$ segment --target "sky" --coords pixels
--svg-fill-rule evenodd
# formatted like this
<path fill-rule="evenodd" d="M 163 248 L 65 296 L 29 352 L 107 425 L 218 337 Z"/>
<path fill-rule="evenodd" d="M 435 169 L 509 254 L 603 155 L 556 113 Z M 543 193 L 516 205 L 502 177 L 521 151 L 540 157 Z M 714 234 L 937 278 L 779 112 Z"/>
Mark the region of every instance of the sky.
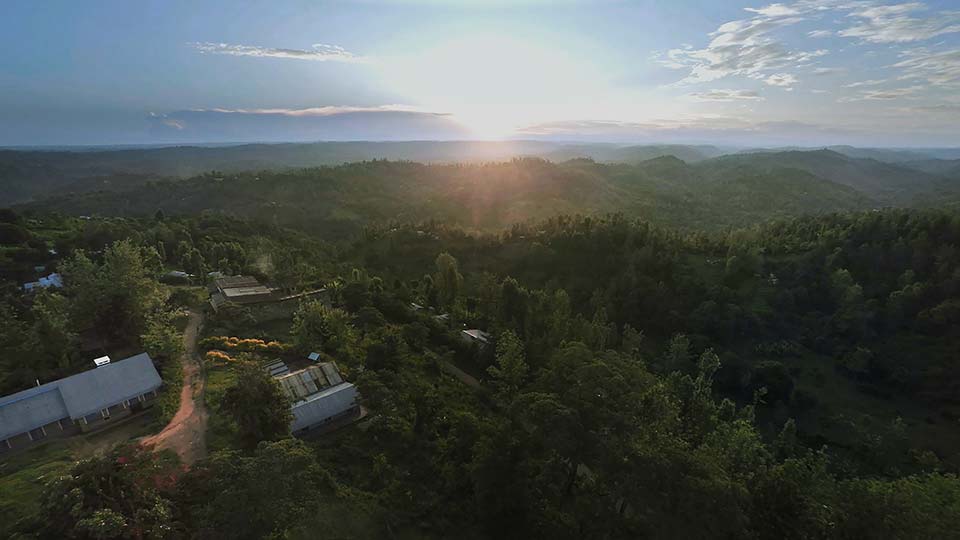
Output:
<path fill-rule="evenodd" d="M 576 1 L 218 1 L 4 1 L 0 21 L 0 145 L 81 145 L 328 140 L 396 140 L 533 139 L 635 143 L 705 143 L 738 146 L 960 146 L 960 0 L 891 2 L 868 0 L 800 0 L 777 3 L 722 0 Z"/>

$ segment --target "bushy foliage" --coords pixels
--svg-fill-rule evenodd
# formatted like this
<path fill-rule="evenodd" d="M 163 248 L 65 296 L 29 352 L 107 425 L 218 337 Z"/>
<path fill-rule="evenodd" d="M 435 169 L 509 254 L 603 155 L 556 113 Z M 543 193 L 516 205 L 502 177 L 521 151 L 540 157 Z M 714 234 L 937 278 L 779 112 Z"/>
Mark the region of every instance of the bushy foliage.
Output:
<path fill-rule="evenodd" d="M 292 418 L 289 401 L 280 389 L 279 384 L 258 365 L 250 362 L 239 365 L 235 384 L 227 389 L 219 405 L 221 410 L 232 417 L 238 426 L 240 437 L 244 444 L 251 448 L 261 441 L 273 441 L 288 435 Z"/>

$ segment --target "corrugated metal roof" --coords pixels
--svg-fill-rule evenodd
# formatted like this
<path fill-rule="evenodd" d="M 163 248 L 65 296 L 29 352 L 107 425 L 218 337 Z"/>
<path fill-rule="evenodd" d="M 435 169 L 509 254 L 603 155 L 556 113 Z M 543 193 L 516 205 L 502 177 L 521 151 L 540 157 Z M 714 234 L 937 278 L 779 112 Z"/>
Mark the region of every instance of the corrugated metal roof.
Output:
<path fill-rule="evenodd" d="M 478 329 L 469 329 L 467 330 L 462 330 L 462 334 L 463 334 L 472 339 L 480 341 L 484 343 L 488 342 L 491 338 L 490 334 Z"/>
<path fill-rule="evenodd" d="M 213 285 L 218 288 L 222 289 L 231 288 L 256 286 L 260 285 L 259 281 L 255 278 L 251 276 L 228 276 L 215 279 Z"/>
<path fill-rule="evenodd" d="M 69 413 L 55 382 L 22 391 L 0 399 L 0 441 L 67 417 Z"/>
<path fill-rule="evenodd" d="M 330 363 L 324 363 L 319 365 L 327 379 L 331 385 L 335 385 L 344 382 L 337 368 L 334 364 Z"/>
<path fill-rule="evenodd" d="M 60 390 L 72 418 L 76 419 L 99 411 L 107 407 L 155 390 L 161 386 L 162 380 L 147 352 L 141 354 L 63 379 L 60 384 Z"/>
<path fill-rule="evenodd" d="M 312 366 L 305 369 L 290 373 L 277 379 L 282 389 L 292 402 L 297 402 L 305 399 L 310 396 L 331 385 L 320 368 L 316 366 Z"/>
<path fill-rule="evenodd" d="M 353 383 L 342 383 L 326 389 L 293 406 L 292 411 L 294 418 L 290 430 L 295 432 L 310 427 L 349 410 L 356 405 L 357 391 Z"/>
<path fill-rule="evenodd" d="M 162 381 L 148 354 L 142 353 L 133 357 L 4 397 L 0 398 L 0 439 L 4 439 L 39 427 L 64 418 L 78 419 L 159 388 Z"/>
<path fill-rule="evenodd" d="M 255 286 L 232 287 L 222 289 L 222 293 L 227 299 L 259 295 L 267 295 L 272 294 L 275 290 L 262 285 L 253 285 Z"/>

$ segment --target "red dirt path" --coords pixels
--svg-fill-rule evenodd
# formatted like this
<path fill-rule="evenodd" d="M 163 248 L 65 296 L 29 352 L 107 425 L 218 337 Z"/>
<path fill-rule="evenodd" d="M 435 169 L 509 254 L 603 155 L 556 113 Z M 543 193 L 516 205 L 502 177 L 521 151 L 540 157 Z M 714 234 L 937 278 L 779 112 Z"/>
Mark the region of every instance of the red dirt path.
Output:
<path fill-rule="evenodd" d="M 183 463 L 189 466 L 207 455 L 206 442 L 206 434 L 208 415 L 203 399 L 204 381 L 200 366 L 200 359 L 197 349 L 197 338 L 202 317 L 199 313 L 191 312 L 190 317 L 183 336 L 184 352 L 181 358 L 183 369 L 183 385 L 179 409 L 169 423 L 160 433 L 144 438 L 140 444 L 146 447 L 152 447 L 156 450 L 171 449 L 179 455 Z"/>

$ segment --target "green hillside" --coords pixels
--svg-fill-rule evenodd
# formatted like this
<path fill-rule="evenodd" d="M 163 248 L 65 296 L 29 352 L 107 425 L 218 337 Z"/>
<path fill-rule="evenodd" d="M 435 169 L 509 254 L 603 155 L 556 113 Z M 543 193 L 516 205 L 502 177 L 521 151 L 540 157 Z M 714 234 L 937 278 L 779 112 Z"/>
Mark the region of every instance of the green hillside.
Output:
<path fill-rule="evenodd" d="M 26 209 L 86 215 L 148 216 L 160 209 L 169 214 L 190 214 L 209 210 L 304 228 L 318 228 L 332 232 L 355 230 L 368 223 L 437 220 L 476 230 L 499 229 L 520 221 L 537 220 L 561 214 L 621 212 L 684 228 L 705 229 L 747 224 L 775 217 L 869 208 L 875 205 L 869 198 L 847 187 L 795 169 L 766 169 L 741 166 L 718 169 L 707 162 L 693 166 L 670 156 L 634 164 L 603 164 L 581 159 L 558 164 L 538 159 L 520 159 L 501 163 L 441 165 L 379 161 L 300 170 L 232 174 L 212 173 L 182 181 L 158 181 L 128 191 L 105 191 L 56 197 L 27 205 Z"/>

